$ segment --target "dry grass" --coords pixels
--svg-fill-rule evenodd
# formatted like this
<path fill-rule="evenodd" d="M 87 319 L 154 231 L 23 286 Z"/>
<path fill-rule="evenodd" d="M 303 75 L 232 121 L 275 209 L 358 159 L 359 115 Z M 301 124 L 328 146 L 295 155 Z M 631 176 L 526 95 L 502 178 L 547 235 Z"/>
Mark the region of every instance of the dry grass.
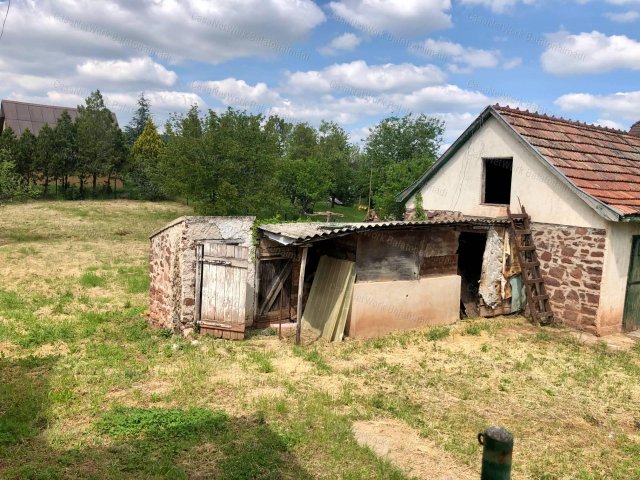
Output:
<path fill-rule="evenodd" d="M 201 337 L 184 340 L 147 327 L 142 313 L 147 309 L 146 276 L 148 232 L 188 210 L 180 205 L 115 202 L 44 203 L 4 208 L 0 223 L 0 478 L 256 478 L 432 478 L 426 472 L 460 472 L 477 478 L 481 454 L 476 441 L 477 433 L 492 424 L 504 425 L 515 434 L 514 479 L 640 479 L 640 348 L 616 352 L 600 343 L 585 346 L 567 330 L 534 328 L 520 317 L 464 322 L 451 329 L 442 328 L 389 336 L 376 340 L 294 346 L 291 337 L 257 336 L 240 343 Z M 372 449 L 358 443 L 352 425 L 375 438 Z M 375 448 L 388 444 L 388 455 Z M 416 460 L 420 469 L 407 467 Z"/>

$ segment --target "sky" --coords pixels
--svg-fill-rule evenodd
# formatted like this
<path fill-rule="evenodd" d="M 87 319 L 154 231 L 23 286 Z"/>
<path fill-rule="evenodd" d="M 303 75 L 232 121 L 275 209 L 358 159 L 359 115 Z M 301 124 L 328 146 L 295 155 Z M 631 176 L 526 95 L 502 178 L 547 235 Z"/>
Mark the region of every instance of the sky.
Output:
<path fill-rule="evenodd" d="M 131 120 L 140 91 L 150 99 L 155 123 L 161 126 L 172 112 L 184 113 L 191 105 L 221 111 L 230 106 L 265 115 L 276 114 L 291 121 L 319 124 L 321 120 L 337 121 L 357 143 L 366 137 L 370 128 L 384 117 L 423 113 L 445 121 L 444 147 L 452 142 L 487 105 L 498 103 L 625 130 L 640 117 L 640 0 L 128 0 L 11 0 L 0 0 L 0 23 L 7 17 L 0 43 L 0 98 L 75 107 L 94 89 L 100 89 L 122 126 Z"/>

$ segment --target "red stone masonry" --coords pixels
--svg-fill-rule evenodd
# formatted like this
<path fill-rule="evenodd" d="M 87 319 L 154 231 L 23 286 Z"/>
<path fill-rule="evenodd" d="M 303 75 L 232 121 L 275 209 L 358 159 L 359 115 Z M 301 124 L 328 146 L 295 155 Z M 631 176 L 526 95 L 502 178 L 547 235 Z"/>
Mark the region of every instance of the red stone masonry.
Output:
<path fill-rule="evenodd" d="M 596 320 L 600 299 L 600 287 L 603 270 L 606 234 L 606 230 L 578 227 L 561 226 L 537 223 L 531 226 L 541 265 L 542 273 L 556 320 L 575 328 L 598 334 Z"/>

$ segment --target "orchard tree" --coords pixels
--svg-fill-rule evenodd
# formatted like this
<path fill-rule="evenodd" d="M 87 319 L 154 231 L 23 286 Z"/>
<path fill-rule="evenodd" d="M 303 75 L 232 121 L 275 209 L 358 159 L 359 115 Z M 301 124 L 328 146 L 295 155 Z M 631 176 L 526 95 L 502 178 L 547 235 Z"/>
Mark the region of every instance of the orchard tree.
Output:
<path fill-rule="evenodd" d="M 405 207 L 394 200 L 396 195 L 413 182 L 430 167 L 437 158 L 444 129 L 443 121 L 428 117 L 423 114 L 418 116 L 408 115 L 402 118 L 392 117 L 383 120 L 372 129 L 365 143 L 364 154 L 364 167 L 370 175 L 374 203 L 378 213 L 387 218 L 400 218 Z"/>

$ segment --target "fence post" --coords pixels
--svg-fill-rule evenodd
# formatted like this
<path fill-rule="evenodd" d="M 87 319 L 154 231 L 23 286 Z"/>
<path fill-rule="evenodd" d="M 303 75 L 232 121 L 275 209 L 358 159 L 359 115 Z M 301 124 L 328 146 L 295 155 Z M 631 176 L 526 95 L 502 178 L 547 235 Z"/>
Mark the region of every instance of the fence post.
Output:
<path fill-rule="evenodd" d="M 484 447 L 482 461 L 481 480 L 511 480 L 512 455 L 514 442 L 513 435 L 505 429 L 500 427 L 489 427 L 485 431 L 478 434 L 478 442 Z"/>

